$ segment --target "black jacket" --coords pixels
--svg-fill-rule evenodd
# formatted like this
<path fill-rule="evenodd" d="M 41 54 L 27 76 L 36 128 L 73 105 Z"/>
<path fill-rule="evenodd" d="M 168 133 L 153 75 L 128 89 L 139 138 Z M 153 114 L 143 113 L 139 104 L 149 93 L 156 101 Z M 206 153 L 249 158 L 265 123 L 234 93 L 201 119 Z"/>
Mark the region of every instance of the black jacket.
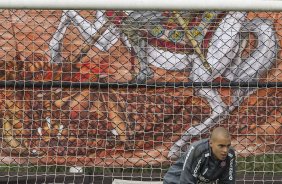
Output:
<path fill-rule="evenodd" d="M 175 164 L 170 167 L 168 171 L 164 177 L 164 184 L 207 184 L 215 182 L 217 179 L 219 184 L 235 184 L 236 170 L 236 159 L 234 150 L 231 148 L 225 161 L 216 160 L 212 154 L 210 147 L 208 138 L 203 140 L 198 141 L 190 145 L 188 151 L 183 155 L 180 158 Z"/>

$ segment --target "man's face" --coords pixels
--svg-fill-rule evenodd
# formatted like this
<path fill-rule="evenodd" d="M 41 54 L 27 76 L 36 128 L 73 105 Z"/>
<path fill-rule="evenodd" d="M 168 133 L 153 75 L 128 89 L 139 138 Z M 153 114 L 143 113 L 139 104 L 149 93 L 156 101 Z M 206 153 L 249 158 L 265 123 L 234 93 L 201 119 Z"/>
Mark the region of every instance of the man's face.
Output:
<path fill-rule="evenodd" d="M 231 139 L 232 138 L 223 136 L 219 136 L 213 139 L 210 139 L 210 145 L 213 153 L 216 158 L 220 160 L 225 160 L 228 154 L 230 146 L 231 146 Z"/>

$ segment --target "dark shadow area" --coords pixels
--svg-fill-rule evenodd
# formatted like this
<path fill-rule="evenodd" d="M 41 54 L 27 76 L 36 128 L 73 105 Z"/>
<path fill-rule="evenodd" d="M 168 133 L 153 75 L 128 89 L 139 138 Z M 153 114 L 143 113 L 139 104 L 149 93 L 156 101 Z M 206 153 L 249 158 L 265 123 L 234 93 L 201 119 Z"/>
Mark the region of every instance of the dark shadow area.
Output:
<path fill-rule="evenodd" d="M 116 173 L 101 175 L 97 175 L 93 176 L 93 175 L 82 174 L 50 173 L 49 174 L 45 173 L 30 173 L 26 174 L 22 173 L 23 174 L 15 173 L 0 173 L 0 184 L 21 184 L 25 183 L 30 184 L 39 184 L 43 183 L 48 184 L 54 183 L 59 184 L 59 183 L 66 184 L 74 183 L 75 184 L 87 184 L 91 183 L 98 184 L 111 184 L 114 179 L 118 179 L 140 181 L 162 181 L 162 177 L 158 174 L 145 174 L 121 173 Z M 259 176 L 259 174 L 250 174 L 246 175 L 238 175 L 236 183 L 241 184 L 282 184 L 282 176 L 273 174 L 274 175 L 263 175 Z"/>

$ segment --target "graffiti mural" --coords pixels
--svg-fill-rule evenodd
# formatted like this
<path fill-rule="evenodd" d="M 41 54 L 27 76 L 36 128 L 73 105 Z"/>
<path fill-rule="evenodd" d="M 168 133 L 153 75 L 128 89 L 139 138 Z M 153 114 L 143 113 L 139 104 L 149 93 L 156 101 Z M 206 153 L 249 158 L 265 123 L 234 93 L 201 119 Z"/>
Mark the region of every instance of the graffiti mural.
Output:
<path fill-rule="evenodd" d="M 280 13 L 222 12 L 217 11 L 199 12 L 109 11 L 26 11 L 22 10 L 12 11 L 6 10 L 1 12 L 2 27 L 1 60 L 0 79 L 4 82 L 56 82 L 110 84 L 136 84 L 132 87 L 67 87 L 1 87 L 2 154 L 3 162 L 12 163 L 16 158 L 18 162 L 24 162 L 22 157 L 28 156 L 29 162 L 103 166 L 142 166 L 166 164 L 177 157 L 182 149 L 192 141 L 207 137 L 210 130 L 216 126 L 223 126 L 229 128 L 233 139 L 232 143 L 238 155 L 243 157 L 280 151 L 281 117 L 281 88 L 231 87 L 158 87 L 151 85 L 156 83 L 203 82 L 280 82 L 282 78 L 279 47 L 281 43 Z"/>

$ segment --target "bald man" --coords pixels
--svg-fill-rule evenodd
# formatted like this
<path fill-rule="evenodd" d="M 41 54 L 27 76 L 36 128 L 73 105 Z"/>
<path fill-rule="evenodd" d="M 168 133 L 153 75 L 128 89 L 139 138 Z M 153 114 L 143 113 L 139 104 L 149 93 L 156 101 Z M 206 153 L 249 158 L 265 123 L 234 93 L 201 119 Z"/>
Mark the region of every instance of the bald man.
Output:
<path fill-rule="evenodd" d="M 183 155 L 179 159 L 175 164 L 170 167 L 168 171 L 164 177 L 164 184 L 210 184 L 214 183 L 218 180 L 218 184 L 235 184 L 236 159 L 234 150 L 231 146 L 231 137 L 228 131 L 221 127 L 219 127 L 214 129 L 209 139 L 200 140 L 190 145 L 188 151 Z"/>

